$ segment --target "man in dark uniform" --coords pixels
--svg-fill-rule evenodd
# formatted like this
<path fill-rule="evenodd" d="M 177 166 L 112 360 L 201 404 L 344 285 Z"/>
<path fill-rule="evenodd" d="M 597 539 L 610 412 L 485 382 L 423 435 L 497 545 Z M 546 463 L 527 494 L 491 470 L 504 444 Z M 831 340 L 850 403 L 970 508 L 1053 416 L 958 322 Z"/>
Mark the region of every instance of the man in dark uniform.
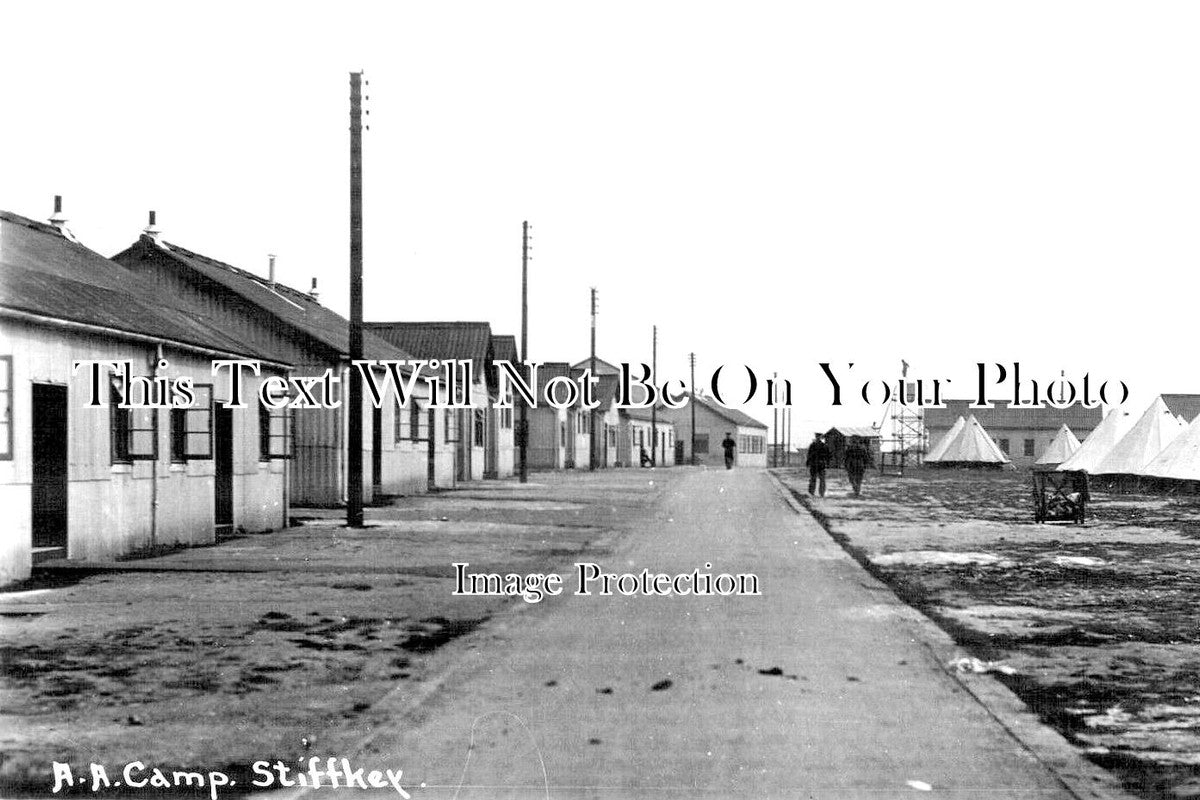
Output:
<path fill-rule="evenodd" d="M 724 440 L 722 442 L 722 446 L 724 450 L 724 456 L 725 464 L 727 469 L 732 469 L 735 457 L 736 443 L 731 437 L 730 433 L 726 432 Z"/>
<path fill-rule="evenodd" d="M 823 497 L 826 491 L 826 480 L 825 473 L 830 457 L 830 453 L 821 433 L 816 433 L 809 447 L 806 459 L 806 464 L 810 473 L 810 478 L 808 490 L 810 495 L 816 494 L 819 485 L 819 494 Z"/>
<path fill-rule="evenodd" d="M 844 454 L 844 466 L 855 497 L 860 496 L 862 484 L 865 472 L 871 461 L 870 454 L 859 437 L 851 437 Z"/>

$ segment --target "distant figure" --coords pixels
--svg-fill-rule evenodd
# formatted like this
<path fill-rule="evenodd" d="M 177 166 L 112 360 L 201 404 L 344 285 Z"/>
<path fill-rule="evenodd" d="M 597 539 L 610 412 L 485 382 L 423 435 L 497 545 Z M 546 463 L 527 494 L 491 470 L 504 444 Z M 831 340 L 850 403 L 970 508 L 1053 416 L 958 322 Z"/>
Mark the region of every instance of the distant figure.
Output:
<path fill-rule="evenodd" d="M 844 466 L 855 496 L 860 496 L 862 484 L 865 472 L 871 461 L 871 455 L 859 437 L 852 437 L 844 453 Z"/>
<path fill-rule="evenodd" d="M 640 464 L 642 467 L 653 466 L 651 457 L 643 446 L 640 450 Z"/>
<path fill-rule="evenodd" d="M 808 490 L 810 495 L 816 494 L 819 485 L 819 492 L 821 497 L 825 497 L 826 487 L 826 481 L 825 472 L 830 458 L 830 454 L 822 433 L 816 433 L 813 440 L 810 444 L 806 460 L 806 464 L 810 473 L 810 478 Z"/>
<path fill-rule="evenodd" d="M 734 462 L 736 447 L 736 443 L 731 437 L 730 433 L 726 432 L 725 438 L 722 442 L 722 446 L 724 450 L 724 455 L 725 465 L 727 469 L 732 469 Z"/>

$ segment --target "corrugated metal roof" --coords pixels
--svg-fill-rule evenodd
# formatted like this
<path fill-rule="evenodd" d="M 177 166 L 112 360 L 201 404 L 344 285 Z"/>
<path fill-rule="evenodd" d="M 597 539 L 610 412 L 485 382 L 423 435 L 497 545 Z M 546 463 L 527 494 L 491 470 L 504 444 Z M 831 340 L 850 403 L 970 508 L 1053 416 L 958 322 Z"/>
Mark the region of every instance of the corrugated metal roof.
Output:
<path fill-rule="evenodd" d="M 279 362 L 277 355 L 259 351 L 231 337 L 180 298 L 166 298 L 153 294 L 125 268 L 78 243 L 65 238 L 55 227 L 0 210 L 0 306 L 37 315 L 186 344 L 217 352 Z"/>
<path fill-rule="evenodd" d="M 1183 416 L 1189 423 L 1200 417 L 1200 395 L 1194 394 L 1164 394 L 1160 396 L 1174 414 Z"/>
<path fill-rule="evenodd" d="M 544 362 L 539 364 L 538 371 L 538 377 L 539 389 L 552 379 L 556 377 L 572 377 L 570 365 L 566 362 Z M 528 375 L 528 369 L 524 372 Z"/>
<path fill-rule="evenodd" d="M 943 430 L 951 427 L 959 416 L 967 418 L 973 415 L 987 431 L 1010 430 L 1044 430 L 1048 432 L 1057 431 L 1064 423 L 1076 432 L 1085 434 L 1099 425 L 1103 415 L 1101 407 L 1087 408 L 1077 404 L 1064 409 L 1058 409 L 1047 405 L 1042 408 L 1008 408 L 1007 400 L 991 400 L 995 407 L 974 409 L 969 407 L 973 400 L 944 400 L 945 408 L 924 408 L 924 421 L 926 429 Z"/>
<path fill-rule="evenodd" d="M 651 408 L 625 408 L 621 411 L 632 419 L 649 422 L 652 421 Z M 674 427 L 674 422 L 667 418 L 664 413 L 664 407 L 660 405 L 656 417 L 657 424 L 661 426 L 669 426 Z"/>
<path fill-rule="evenodd" d="M 619 368 L 611 363 L 600 358 L 596 358 L 596 369 L 595 371 L 597 375 L 606 374 L 619 374 Z M 590 367 L 591 363 L 591 359 L 587 358 L 572 365 L 572 369 L 576 369 L 581 371 Z"/>
<path fill-rule="evenodd" d="M 375 322 L 365 323 L 368 330 L 391 344 L 408 352 L 421 359 L 439 359 L 472 360 L 477 377 L 482 377 L 491 366 L 492 358 L 492 338 L 489 322 L 440 322 Z"/>
<path fill-rule="evenodd" d="M 493 359 L 499 361 L 508 361 L 516 365 L 520 358 L 515 336 L 511 335 L 492 335 L 492 343 Z"/>
<path fill-rule="evenodd" d="M 342 358 L 349 358 L 349 321 L 322 305 L 307 294 L 277 282 L 273 287 L 267 279 L 172 243 L 159 244 L 144 235 L 133 245 L 112 258 L 122 263 L 128 263 L 132 260 L 165 257 L 192 271 L 193 275 L 223 287 L 271 315 L 296 331 L 335 351 Z M 411 358 L 408 352 L 364 331 L 363 358 L 387 360 L 406 360 Z"/>
<path fill-rule="evenodd" d="M 619 375 L 601 373 L 594 376 L 595 380 L 595 399 L 600 402 L 596 410 L 605 411 L 614 403 L 619 381 Z M 586 369 L 573 366 L 570 371 L 570 375 L 574 380 L 578 381 Z M 548 378 L 542 376 L 543 382 Z"/>
<path fill-rule="evenodd" d="M 846 437 L 875 438 L 880 438 L 880 432 L 869 426 L 835 426 L 827 432 L 837 431 Z"/>
<path fill-rule="evenodd" d="M 737 425 L 766 429 L 767 425 L 738 410 L 727 408 L 708 398 L 698 395 L 692 395 L 693 401 L 697 401 L 712 412 Z"/>

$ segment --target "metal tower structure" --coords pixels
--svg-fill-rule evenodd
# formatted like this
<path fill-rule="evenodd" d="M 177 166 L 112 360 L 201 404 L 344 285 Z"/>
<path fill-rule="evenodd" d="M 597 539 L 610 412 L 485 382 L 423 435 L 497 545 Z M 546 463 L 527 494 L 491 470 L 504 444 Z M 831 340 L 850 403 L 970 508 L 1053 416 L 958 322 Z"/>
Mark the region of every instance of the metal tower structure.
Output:
<path fill-rule="evenodd" d="M 921 464 L 928 445 L 923 413 L 917 404 L 917 383 L 907 381 L 908 362 L 901 360 L 901 378 L 899 391 L 893 394 L 885 408 L 883 417 L 875 427 L 880 433 L 880 471 L 903 475 L 906 466 Z"/>

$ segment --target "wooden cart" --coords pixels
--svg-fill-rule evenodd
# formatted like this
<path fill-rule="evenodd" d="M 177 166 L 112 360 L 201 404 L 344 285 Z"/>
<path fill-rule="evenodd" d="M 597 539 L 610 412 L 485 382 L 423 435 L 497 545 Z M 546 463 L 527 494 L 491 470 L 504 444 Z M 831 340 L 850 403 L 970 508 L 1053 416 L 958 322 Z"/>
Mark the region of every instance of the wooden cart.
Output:
<path fill-rule="evenodd" d="M 1034 519 L 1036 523 L 1063 522 L 1084 523 L 1089 495 L 1087 474 L 1082 472 L 1062 472 L 1051 470 L 1036 470 L 1032 472 L 1033 485 Z"/>

